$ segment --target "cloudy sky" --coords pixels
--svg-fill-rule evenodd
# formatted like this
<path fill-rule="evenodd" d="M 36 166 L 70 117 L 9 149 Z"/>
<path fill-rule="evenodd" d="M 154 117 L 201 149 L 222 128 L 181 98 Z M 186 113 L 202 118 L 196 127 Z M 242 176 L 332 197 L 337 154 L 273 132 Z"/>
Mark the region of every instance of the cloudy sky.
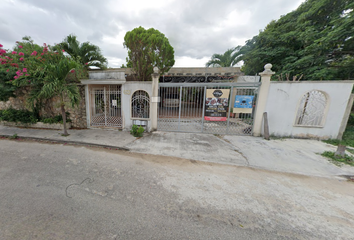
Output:
<path fill-rule="evenodd" d="M 88 41 L 100 47 L 104 56 L 109 60 L 109 67 L 120 67 L 125 61 L 127 50 L 122 46 L 125 33 L 137 27 L 154 28 L 165 34 L 175 50 L 175 67 L 203 67 L 213 53 L 223 53 L 229 48 L 239 45 L 244 45 L 245 41 L 258 34 L 272 20 L 277 20 L 281 16 L 296 9 L 305 0 L 163 0 L 29 0 L 1 0 L 0 9 L 0 44 L 4 45 L 4 49 L 11 49 L 17 40 L 21 40 L 23 36 L 30 36 L 38 44 L 46 43 L 50 45 L 61 42 L 68 34 L 75 34 L 80 42 Z"/>

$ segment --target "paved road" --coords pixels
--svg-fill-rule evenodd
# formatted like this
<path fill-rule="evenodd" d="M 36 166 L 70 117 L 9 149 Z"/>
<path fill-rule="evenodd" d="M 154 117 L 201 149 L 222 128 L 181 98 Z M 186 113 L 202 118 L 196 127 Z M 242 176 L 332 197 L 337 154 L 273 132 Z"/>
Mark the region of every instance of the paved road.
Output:
<path fill-rule="evenodd" d="M 332 179 L 307 177 L 252 169 L 245 167 L 229 166 L 170 157 L 106 150 L 99 148 L 90 148 L 16 141 L 0 139 L 0 239 L 352 239 L 354 220 L 354 198 L 353 183 Z"/>

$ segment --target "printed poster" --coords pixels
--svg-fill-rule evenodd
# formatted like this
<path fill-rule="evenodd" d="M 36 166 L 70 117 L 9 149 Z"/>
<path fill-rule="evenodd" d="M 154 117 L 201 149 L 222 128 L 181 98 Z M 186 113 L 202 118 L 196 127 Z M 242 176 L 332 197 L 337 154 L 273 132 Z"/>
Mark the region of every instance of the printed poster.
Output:
<path fill-rule="evenodd" d="M 236 95 L 234 104 L 234 108 L 252 108 L 253 106 L 253 102 L 254 96 L 250 95 Z"/>
<path fill-rule="evenodd" d="M 227 121 L 227 110 L 229 99 L 230 89 L 207 89 L 206 95 L 205 106 L 205 114 L 204 119 L 208 121 Z"/>

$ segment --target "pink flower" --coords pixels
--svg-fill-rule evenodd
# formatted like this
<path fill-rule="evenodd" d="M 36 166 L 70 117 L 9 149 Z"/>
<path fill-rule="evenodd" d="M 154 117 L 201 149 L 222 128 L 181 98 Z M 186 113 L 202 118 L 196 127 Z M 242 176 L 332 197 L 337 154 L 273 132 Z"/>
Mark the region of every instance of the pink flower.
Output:
<path fill-rule="evenodd" d="M 85 63 L 85 65 L 88 65 L 88 63 Z"/>
<path fill-rule="evenodd" d="M 13 55 L 18 53 L 15 51 L 12 52 Z"/>
<path fill-rule="evenodd" d="M 27 72 L 27 68 L 23 68 L 22 72 L 23 70 L 23 72 Z"/>
<path fill-rule="evenodd" d="M 22 76 L 23 74 L 23 72 L 22 74 L 20 70 L 19 70 L 15 73 L 19 76 Z"/>
<path fill-rule="evenodd" d="M 31 55 L 34 56 L 38 55 L 37 54 L 36 50 L 35 52 L 34 50 Z"/>
<path fill-rule="evenodd" d="M 6 72 L 9 72 L 9 69 L 7 69 Z"/>
<path fill-rule="evenodd" d="M 24 75 L 27 76 L 31 76 L 28 74 Z"/>
<path fill-rule="evenodd" d="M 44 53 L 41 53 L 41 55 L 44 55 Z"/>
<path fill-rule="evenodd" d="M 63 50 L 62 48 L 62 52 L 65 52 L 64 48 Z"/>
<path fill-rule="evenodd" d="M 20 56 L 24 56 L 24 53 L 20 52 L 19 54 Z"/>
<path fill-rule="evenodd" d="M 14 76 L 14 79 L 17 79 L 18 77 L 19 76 Z"/>
<path fill-rule="evenodd" d="M 24 47 L 20 45 L 18 47 L 22 49 Z"/>
<path fill-rule="evenodd" d="M 3 47 L 2 43 L 1 45 L 0 43 L 0 47 Z"/>
<path fill-rule="evenodd" d="M 24 61 L 24 58 L 22 57 L 18 60 L 23 61 Z"/>
<path fill-rule="evenodd" d="M 76 71 L 74 70 L 69 71 L 72 73 L 73 73 Z"/>

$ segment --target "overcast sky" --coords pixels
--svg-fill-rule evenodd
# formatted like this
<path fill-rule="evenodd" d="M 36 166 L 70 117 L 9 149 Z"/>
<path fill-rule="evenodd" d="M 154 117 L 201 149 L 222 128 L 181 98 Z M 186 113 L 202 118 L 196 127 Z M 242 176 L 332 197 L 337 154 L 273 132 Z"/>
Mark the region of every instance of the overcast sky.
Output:
<path fill-rule="evenodd" d="M 163 0 L 24 0 L 0 0 L 0 44 L 4 45 L 4 49 L 10 49 L 14 46 L 16 41 L 21 40 L 23 36 L 30 36 L 38 44 L 46 43 L 51 45 L 61 42 L 68 34 L 75 34 L 80 42 L 88 41 L 100 47 L 103 54 L 109 61 L 108 67 L 119 67 L 126 62 L 127 50 L 122 46 L 125 33 L 137 27 L 154 28 L 165 34 L 168 38 L 175 51 L 175 67 L 203 67 L 214 53 L 223 53 L 229 48 L 244 44 L 246 40 L 250 39 L 266 26 L 272 20 L 276 20 L 280 17 L 296 9 L 305 0 Z"/>

